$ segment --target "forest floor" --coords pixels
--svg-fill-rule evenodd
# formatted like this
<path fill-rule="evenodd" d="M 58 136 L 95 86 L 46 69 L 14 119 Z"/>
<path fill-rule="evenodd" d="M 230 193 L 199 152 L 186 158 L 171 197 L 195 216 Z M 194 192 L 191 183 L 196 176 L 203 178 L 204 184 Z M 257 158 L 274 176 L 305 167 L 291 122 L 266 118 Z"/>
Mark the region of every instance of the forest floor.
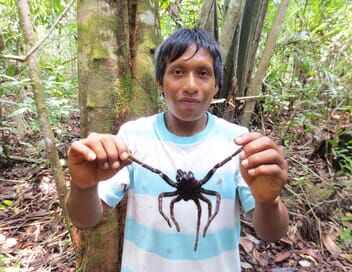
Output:
<path fill-rule="evenodd" d="M 246 216 L 242 218 L 242 228 L 240 245 L 242 265 L 242 271 L 263 271 L 282 272 L 305 271 L 352 271 L 352 196 L 352 185 L 351 176 L 333 171 L 326 161 L 318 156 L 311 158 L 315 148 L 303 139 L 284 151 L 289 164 L 289 181 L 281 195 L 290 212 L 290 227 L 287 235 L 278 242 L 272 243 L 264 242 L 256 237 L 251 223 Z M 75 253 L 67 230 L 64 224 L 52 174 L 45 160 L 45 148 L 39 134 L 27 136 L 20 140 L 15 134 L 7 133 L 5 142 L 10 158 L 0 157 L 0 272 L 54 271 L 61 272 L 75 271 Z M 79 138 L 79 118 L 72 118 L 65 127 L 62 134 L 58 135 L 60 158 L 66 158 L 67 148 L 74 138 Z M 265 132 L 276 138 L 275 132 L 269 130 Z M 67 166 L 65 173 L 68 182 Z"/>

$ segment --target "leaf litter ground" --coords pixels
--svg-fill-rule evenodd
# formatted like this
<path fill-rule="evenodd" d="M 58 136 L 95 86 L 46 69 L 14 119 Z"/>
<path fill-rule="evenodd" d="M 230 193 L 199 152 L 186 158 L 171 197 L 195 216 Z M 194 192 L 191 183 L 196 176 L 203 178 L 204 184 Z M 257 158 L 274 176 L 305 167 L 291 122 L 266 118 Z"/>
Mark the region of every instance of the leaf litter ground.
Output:
<path fill-rule="evenodd" d="M 350 237 L 352 226 L 350 218 L 352 214 L 351 179 L 348 175 L 331 173 L 326 162 L 320 158 L 309 159 L 313 147 L 299 142 L 289 150 L 285 150 L 289 163 L 289 181 L 281 197 L 290 210 L 290 226 L 287 236 L 274 243 L 265 242 L 256 237 L 250 219 L 243 214 L 240 247 L 242 265 L 242 271 L 263 271 L 282 272 L 305 271 L 352 271 L 352 242 Z M 33 136 L 21 141 L 13 134 L 7 133 L 6 138 L 10 155 L 17 156 L 16 159 L 6 161 L 2 158 L 0 164 L 0 261 L 0 271 L 8 272 L 21 271 L 49 271 L 66 272 L 75 270 L 75 255 L 70 238 L 63 221 L 52 175 L 47 165 L 42 160 L 45 156 L 45 149 L 40 147 L 40 135 Z M 78 120 L 74 117 L 67 126 L 65 135 L 58 135 L 60 157 L 65 158 L 67 148 L 74 138 L 78 138 Z M 22 161 L 21 158 L 31 158 L 31 162 Z M 66 173 L 67 183 L 69 178 Z"/>

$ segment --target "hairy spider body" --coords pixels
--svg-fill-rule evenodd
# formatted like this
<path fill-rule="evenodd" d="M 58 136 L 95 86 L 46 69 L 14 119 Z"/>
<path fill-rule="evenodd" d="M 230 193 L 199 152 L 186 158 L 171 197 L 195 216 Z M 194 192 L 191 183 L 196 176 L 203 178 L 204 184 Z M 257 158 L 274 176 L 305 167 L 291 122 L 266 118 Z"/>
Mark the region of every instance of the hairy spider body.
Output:
<path fill-rule="evenodd" d="M 142 162 L 135 158 L 130 154 L 129 159 L 158 175 L 172 187 L 177 189 L 175 191 L 159 193 L 158 202 L 159 212 L 171 228 L 172 226 L 170 220 L 164 213 L 162 209 L 162 202 L 164 197 L 174 197 L 170 203 L 170 216 L 178 232 L 180 232 L 180 227 L 174 216 L 174 204 L 182 200 L 187 201 L 192 199 L 197 207 L 197 222 L 196 235 L 194 247 L 194 251 L 196 251 L 198 247 L 198 241 L 201 215 L 202 211 L 200 201 L 202 201 L 206 203 L 208 207 L 208 220 L 203 232 L 203 237 L 205 237 L 208 228 L 210 224 L 219 212 L 221 200 L 221 196 L 218 192 L 202 188 L 203 185 L 207 183 L 216 171 L 219 168 L 228 162 L 242 150 L 240 147 L 239 149 L 219 163 L 215 164 L 213 168 L 205 175 L 203 179 L 199 180 L 196 179 L 192 171 L 187 172 L 180 169 L 177 170 L 176 181 L 174 181 L 161 171 Z M 214 213 L 212 215 L 212 203 L 205 195 L 211 195 L 216 197 L 216 205 Z"/>

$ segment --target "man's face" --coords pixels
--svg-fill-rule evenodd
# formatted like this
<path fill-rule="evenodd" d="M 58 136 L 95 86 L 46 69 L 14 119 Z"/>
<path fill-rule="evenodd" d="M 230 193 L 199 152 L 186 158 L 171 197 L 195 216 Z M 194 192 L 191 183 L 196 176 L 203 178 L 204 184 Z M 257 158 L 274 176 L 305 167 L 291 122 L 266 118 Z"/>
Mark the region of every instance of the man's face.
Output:
<path fill-rule="evenodd" d="M 201 48 L 195 55 L 196 46 L 190 46 L 184 53 L 184 54 L 174 61 L 167 64 L 163 80 L 163 84 L 158 86 L 160 90 L 164 95 L 168 110 L 172 117 L 182 122 L 193 122 L 204 118 L 206 112 L 215 94 L 217 93 L 218 89 L 216 82 L 213 64 L 213 58 L 206 49 Z"/>

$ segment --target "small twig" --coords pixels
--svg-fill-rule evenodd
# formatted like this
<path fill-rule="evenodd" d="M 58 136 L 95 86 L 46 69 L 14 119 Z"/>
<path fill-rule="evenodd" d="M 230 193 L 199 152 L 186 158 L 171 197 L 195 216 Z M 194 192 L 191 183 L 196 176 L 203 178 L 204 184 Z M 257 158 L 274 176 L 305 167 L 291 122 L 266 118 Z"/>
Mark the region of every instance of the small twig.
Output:
<path fill-rule="evenodd" d="M 244 220 L 245 219 L 242 219 L 240 220 L 243 225 L 247 225 L 246 226 L 251 228 L 254 229 L 254 227 L 252 223 L 252 222 Z"/>
<path fill-rule="evenodd" d="M 246 100 L 254 100 L 259 98 L 263 98 L 267 96 L 268 95 L 257 95 L 255 96 L 248 96 L 236 97 L 233 99 L 237 101 Z M 211 103 L 212 104 L 216 104 L 223 103 L 227 100 L 224 98 L 221 98 L 217 99 L 213 99 Z M 230 106 L 235 107 L 235 105 L 229 101 L 227 102 Z"/>
<path fill-rule="evenodd" d="M 43 246 L 47 246 L 49 247 L 54 245 L 58 242 L 56 241 L 62 241 L 62 237 L 65 237 L 67 234 L 69 237 L 69 233 L 67 230 L 63 232 L 54 237 L 55 238 L 49 241 L 46 240 L 41 243 L 39 243 Z"/>
<path fill-rule="evenodd" d="M 304 169 L 307 169 L 309 173 L 310 172 L 314 176 L 320 180 L 324 183 L 328 185 L 329 185 L 329 183 L 316 173 L 311 169 L 304 164 L 299 161 L 293 157 L 292 156 L 288 156 L 289 159 L 298 164 Z"/>
<path fill-rule="evenodd" d="M 8 159 L 16 161 L 21 161 L 25 162 L 34 163 L 40 164 L 46 162 L 45 160 L 41 160 L 29 158 L 18 156 L 12 156 L 14 155 L 10 156 L 11 155 L 7 156 L 4 156 L 0 155 L 0 159 L 3 159 L 8 160 Z"/>
<path fill-rule="evenodd" d="M 70 62 L 74 61 L 79 57 L 75 56 L 77 57 L 72 58 L 61 63 L 61 65 L 64 65 Z"/>
<path fill-rule="evenodd" d="M 4 226 L 5 227 L 12 224 L 23 221 L 31 221 L 39 219 L 43 219 L 43 217 L 47 217 L 53 214 L 61 213 L 61 211 L 49 211 L 51 212 L 42 213 L 38 213 L 30 216 L 22 217 L 12 220 L 10 220 L 0 225 L 0 230 L 4 230 Z M 41 223 L 40 221 L 39 223 Z M 16 227 L 18 227 L 17 225 Z M 38 222 L 37 223 L 38 225 Z"/>
<path fill-rule="evenodd" d="M 0 178 L 0 182 L 4 182 L 15 183 L 24 183 L 28 181 L 24 180 L 19 180 L 5 179 Z"/>
<path fill-rule="evenodd" d="M 319 239 L 320 240 L 319 242 L 322 255 L 324 255 L 324 253 L 322 241 L 322 233 L 320 220 L 312 208 L 312 206 L 308 199 L 308 198 L 304 189 L 302 185 L 300 183 L 299 186 L 300 187 L 305 199 L 307 204 L 310 208 L 311 211 L 312 209 L 312 214 L 316 221 L 318 225 Z"/>
<path fill-rule="evenodd" d="M 304 202 L 305 202 L 307 201 L 298 194 L 291 189 L 287 186 L 285 186 L 285 190 L 286 190 L 292 194 L 296 197 L 303 201 Z"/>
<path fill-rule="evenodd" d="M 76 0 L 72 0 L 70 3 L 64 10 L 51 27 L 48 31 L 46 35 L 33 47 L 28 51 L 27 55 L 23 56 L 7 55 L 1 55 L 0 53 L 0 58 L 5 59 L 9 59 L 18 61 L 23 62 L 27 61 L 30 56 L 39 48 L 50 35 L 54 30 L 63 18 L 67 13 L 71 7 L 72 7 Z"/>
<path fill-rule="evenodd" d="M 49 223 L 55 220 L 51 219 L 50 220 L 46 220 L 38 222 L 28 223 L 23 223 L 19 225 L 14 226 L 2 227 L 0 225 L 0 230 L 3 231 L 17 229 L 17 230 L 24 227 L 34 226 L 42 224 Z M 41 218 L 37 218 L 35 219 L 39 219 Z M 19 221 L 21 220 L 17 220 L 15 221 Z"/>

